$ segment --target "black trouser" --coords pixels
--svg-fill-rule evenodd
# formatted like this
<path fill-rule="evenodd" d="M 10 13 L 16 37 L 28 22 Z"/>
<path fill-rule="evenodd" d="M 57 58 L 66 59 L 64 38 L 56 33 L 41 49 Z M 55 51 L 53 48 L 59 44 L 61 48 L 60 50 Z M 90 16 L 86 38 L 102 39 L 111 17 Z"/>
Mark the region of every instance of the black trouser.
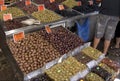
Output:
<path fill-rule="evenodd" d="M 115 37 L 120 37 L 120 20 L 117 25 L 117 27 L 115 33 Z"/>

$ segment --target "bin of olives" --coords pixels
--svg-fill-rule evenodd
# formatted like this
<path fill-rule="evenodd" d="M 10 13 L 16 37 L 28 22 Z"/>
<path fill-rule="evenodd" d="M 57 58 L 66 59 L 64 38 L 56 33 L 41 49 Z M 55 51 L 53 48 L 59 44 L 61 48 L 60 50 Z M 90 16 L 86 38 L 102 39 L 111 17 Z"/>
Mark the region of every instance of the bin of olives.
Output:
<path fill-rule="evenodd" d="M 96 60 L 98 60 L 98 58 L 101 57 L 99 56 L 103 54 L 98 50 L 91 47 L 88 47 L 80 51 L 83 53 Z"/>
<path fill-rule="evenodd" d="M 74 0 L 67 0 L 61 3 L 70 8 L 74 8 L 73 7 L 78 5 L 78 3 Z"/>
<path fill-rule="evenodd" d="M 104 58 L 102 61 L 102 63 L 104 63 L 115 70 L 116 71 L 118 71 L 119 67 L 120 69 L 120 64 L 119 63 L 108 58 Z"/>
<path fill-rule="evenodd" d="M 14 4 L 13 6 L 17 6 L 18 7 L 28 14 L 32 14 L 34 12 L 38 11 L 38 7 L 35 5 L 31 3 L 30 5 L 25 5 L 25 0 L 21 1 L 20 1 Z"/>
<path fill-rule="evenodd" d="M 8 14 L 8 13 L 12 14 L 12 16 L 13 18 L 18 17 L 24 16 L 24 13 L 19 9 L 15 7 L 11 7 L 7 8 L 7 10 L 1 11 L 0 14 L 0 19 L 3 20 L 3 14 Z"/>
<path fill-rule="evenodd" d="M 74 56 L 79 62 L 80 62 L 84 64 L 86 64 L 91 61 L 93 60 L 93 59 L 83 53 L 80 53 Z"/>
<path fill-rule="evenodd" d="M 55 81 L 69 81 L 70 77 L 74 75 L 78 72 L 81 72 L 87 68 L 86 65 L 83 64 L 79 62 L 73 57 L 69 57 L 61 63 L 55 65 L 49 69 L 45 71 L 48 76 Z"/>
<path fill-rule="evenodd" d="M 21 23 L 21 21 L 28 19 L 30 19 L 26 16 L 22 16 L 24 17 L 14 18 L 13 20 L 9 20 L 4 22 L 5 30 L 6 31 L 7 31 L 19 28 L 26 26 L 26 25 Z"/>
<path fill-rule="evenodd" d="M 100 63 L 99 66 L 107 71 L 111 74 L 112 74 L 112 77 L 116 72 L 114 70 L 105 64 L 104 63 Z"/>
<path fill-rule="evenodd" d="M 39 75 L 35 78 L 33 78 L 29 81 L 53 81 L 49 76 L 48 78 L 48 74 L 47 76 L 44 72 L 44 74 Z"/>
<path fill-rule="evenodd" d="M 39 4 L 45 4 L 46 3 L 46 0 L 33 0 L 34 3 Z M 47 0 L 48 3 L 49 0 Z"/>
<path fill-rule="evenodd" d="M 111 78 L 111 74 L 110 73 L 99 66 L 97 66 L 93 68 L 92 67 L 91 71 L 96 74 L 100 76 L 101 77 L 106 81 Z"/>
<path fill-rule="evenodd" d="M 55 10 L 55 12 L 63 16 L 64 17 L 71 17 L 75 16 L 80 15 L 80 14 L 72 10 Z"/>
<path fill-rule="evenodd" d="M 61 19 L 62 17 L 55 13 L 49 10 L 46 9 L 42 11 L 39 11 L 32 13 L 32 16 L 39 20 L 40 22 L 45 23 L 56 21 Z"/>
<path fill-rule="evenodd" d="M 48 34 L 45 30 L 42 30 L 40 31 L 42 36 L 43 36 L 45 40 L 46 40 L 54 46 L 55 49 L 56 47 L 57 52 L 58 50 L 61 55 L 62 55 L 69 52 L 70 51 L 76 48 L 77 47 L 82 45 L 84 43 L 82 41 L 78 36 L 67 30 L 61 26 L 57 27 L 51 29 L 52 31 L 53 32 Z"/>
<path fill-rule="evenodd" d="M 59 57 L 60 57 L 60 53 L 48 42 L 41 37 L 43 36 L 41 36 L 39 31 L 37 32 L 35 32 L 26 34 L 24 39 L 17 42 L 14 42 L 13 39 L 11 39 L 7 41 L 11 51 L 13 55 L 13 56 L 17 62 L 22 72 L 25 74 L 29 73 L 42 67 L 47 63 Z"/>
<path fill-rule="evenodd" d="M 65 1 L 66 0 L 55 0 L 56 2 L 61 3 Z"/>
<path fill-rule="evenodd" d="M 90 73 L 85 77 L 86 81 L 106 81 L 98 75 L 94 73 L 90 72 L 92 73 Z"/>
<path fill-rule="evenodd" d="M 87 14 L 87 13 L 91 13 L 98 10 L 98 6 L 96 5 L 84 5 L 82 6 L 74 6 L 73 9 L 79 11 L 79 12 Z"/>
<path fill-rule="evenodd" d="M 59 3 L 56 2 L 56 1 L 52 3 L 51 4 L 49 0 L 44 3 L 45 4 L 45 8 L 49 9 L 50 10 L 54 11 L 59 9 L 59 5 L 58 7 Z"/>

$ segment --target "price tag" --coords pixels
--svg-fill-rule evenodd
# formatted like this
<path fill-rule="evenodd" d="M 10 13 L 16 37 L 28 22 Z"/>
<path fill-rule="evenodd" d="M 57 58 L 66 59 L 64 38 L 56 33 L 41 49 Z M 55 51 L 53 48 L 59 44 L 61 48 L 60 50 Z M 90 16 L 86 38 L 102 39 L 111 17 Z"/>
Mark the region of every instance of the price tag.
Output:
<path fill-rule="evenodd" d="M 2 5 L 1 7 L 1 11 L 8 9 L 7 8 L 7 6 L 6 5 Z"/>
<path fill-rule="evenodd" d="M 93 60 L 86 64 L 88 67 L 90 69 L 97 65 L 97 62 L 94 60 Z"/>
<path fill-rule="evenodd" d="M 45 8 L 44 4 L 42 4 L 38 6 L 38 11 L 42 11 L 46 9 Z"/>
<path fill-rule="evenodd" d="M 4 21 L 11 20 L 12 20 L 12 14 L 3 14 L 3 19 Z"/>
<path fill-rule="evenodd" d="M 49 26 L 45 26 L 45 29 L 47 33 L 51 33 L 52 31 L 50 27 Z"/>
<path fill-rule="evenodd" d="M 4 0 L 0 0 L 0 5 L 4 5 Z"/>
<path fill-rule="evenodd" d="M 31 0 L 26 0 L 25 3 L 26 6 L 31 4 Z"/>
<path fill-rule="evenodd" d="M 82 4 L 82 2 L 80 1 L 78 1 L 78 6 L 81 6 Z"/>
<path fill-rule="evenodd" d="M 59 10 L 64 10 L 65 9 L 63 5 L 59 5 Z"/>
<path fill-rule="evenodd" d="M 55 0 L 50 0 L 50 4 L 51 3 L 55 2 Z"/>
<path fill-rule="evenodd" d="M 15 42 L 17 42 L 25 38 L 24 32 L 18 32 L 20 33 L 13 34 L 14 43 Z"/>

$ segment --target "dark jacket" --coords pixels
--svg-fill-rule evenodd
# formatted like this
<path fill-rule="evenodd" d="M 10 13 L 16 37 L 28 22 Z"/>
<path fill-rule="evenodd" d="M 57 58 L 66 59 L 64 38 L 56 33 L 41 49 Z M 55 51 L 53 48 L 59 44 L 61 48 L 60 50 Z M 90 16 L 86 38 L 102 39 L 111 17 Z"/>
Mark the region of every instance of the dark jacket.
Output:
<path fill-rule="evenodd" d="M 100 13 L 105 15 L 116 16 L 120 16 L 120 0 L 102 0 Z"/>

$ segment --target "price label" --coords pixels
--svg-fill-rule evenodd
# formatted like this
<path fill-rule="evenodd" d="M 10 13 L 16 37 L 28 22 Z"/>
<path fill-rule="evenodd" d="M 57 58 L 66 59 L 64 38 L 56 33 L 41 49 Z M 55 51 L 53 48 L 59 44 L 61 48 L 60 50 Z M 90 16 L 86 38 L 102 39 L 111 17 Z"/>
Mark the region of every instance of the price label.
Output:
<path fill-rule="evenodd" d="M 1 7 L 1 11 L 8 9 L 7 8 L 7 6 L 6 5 L 2 5 Z"/>
<path fill-rule="evenodd" d="M 0 0 L 0 5 L 4 5 L 4 0 Z"/>
<path fill-rule="evenodd" d="M 25 3 L 26 6 L 31 4 L 31 0 L 26 0 Z"/>
<path fill-rule="evenodd" d="M 82 2 L 80 1 L 78 1 L 78 6 L 81 6 L 82 4 Z"/>
<path fill-rule="evenodd" d="M 64 10 L 65 9 L 63 5 L 59 5 L 59 10 Z"/>
<path fill-rule="evenodd" d="M 17 42 L 25 38 L 24 32 L 18 32 L 20 33 L 13 34 L 14 43 L 15 42 Z"/>
<path fill-rule="evenodd" d="M 38 11 L 42 11 L 46 9 L 45 8 L 44 4 L 42 4 L 38 6 Z"/>
<path fill-rule="evenodd" d="M 4 21 L 11 20 L 12 20 L 12 14 L 3 14 L 3 19 Z"/>
<path fill-rule="evenodd" d="M 50 0 L 50 4 L 51 3 L 55 2 L 55 0 Z"/>
<path fill-rule="evenodd" d="M 50 27 L 49 26 L 45 26 L 45 29 L 47 33 L 51 33 L 52 31 Z"/>

